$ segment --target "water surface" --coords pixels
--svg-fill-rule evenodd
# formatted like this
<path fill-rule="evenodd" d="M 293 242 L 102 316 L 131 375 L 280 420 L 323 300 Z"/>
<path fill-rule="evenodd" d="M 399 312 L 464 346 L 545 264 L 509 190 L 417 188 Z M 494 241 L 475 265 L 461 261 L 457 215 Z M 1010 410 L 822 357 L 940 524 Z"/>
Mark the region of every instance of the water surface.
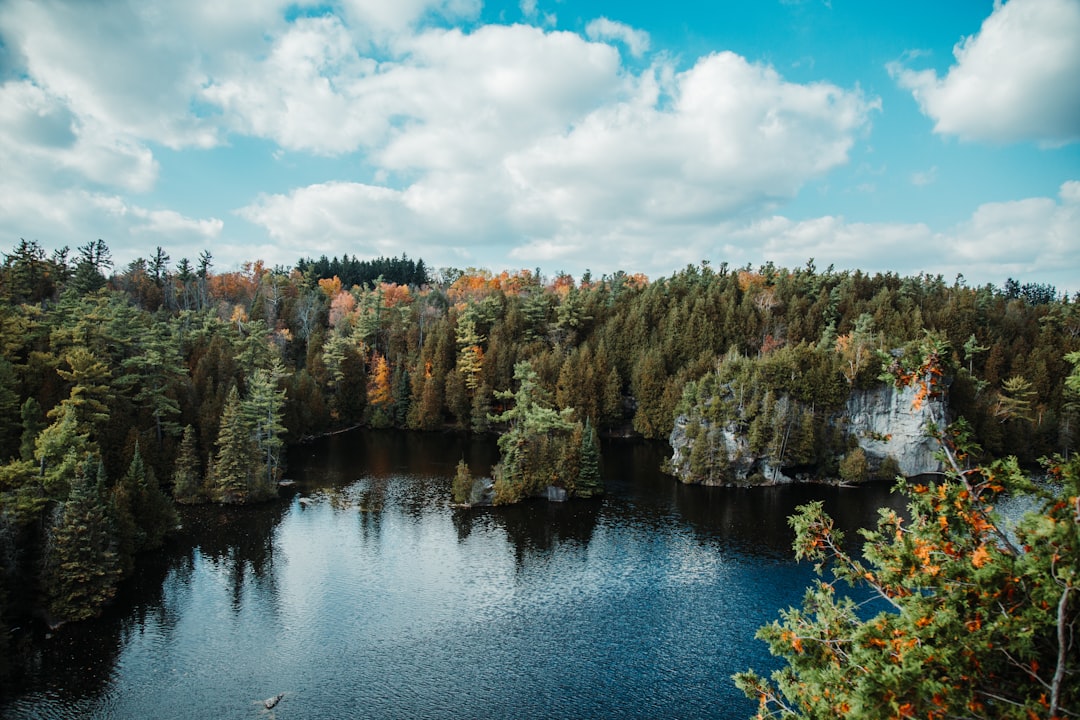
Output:
<path fill-rule="evenodd" d="M 813 574 L 810 567 L 792 561 L 787 517 L 799 503 L 822 498 L 843 528 L 872 525 L 878 505 L 899 502 L 884 486 L 843 490 L 821 486 L 744 489 L 685 487 L 656 471 L 667 446 L 641 443 L 604 443 L 605 499 L 554 504 L 536 501 L 509 508 L 454 510 L 449 503 L 450 477 L 463 456 L 476 474 L 486 473 L 497 456 L 493 441 L 428 434 L 352 432 L 293 449 L 289 462 L 296 493 L 257 508 L 184 508 L 184 530 L 159 557 L 148 559 L 103 619 L 63 628 L 47 639 L 41 631 L 18 639 L 21 670 L 0 711 L 4 718 L 745 718 L 754 710 L 728 679 L 737 670 L 775 667 L 764 644 L 753 639 L 755 628 L 775 618 L 779 609 L 798 604 Z M 275 710 L 267 712 L 257 700 L 286 692 Z"/>

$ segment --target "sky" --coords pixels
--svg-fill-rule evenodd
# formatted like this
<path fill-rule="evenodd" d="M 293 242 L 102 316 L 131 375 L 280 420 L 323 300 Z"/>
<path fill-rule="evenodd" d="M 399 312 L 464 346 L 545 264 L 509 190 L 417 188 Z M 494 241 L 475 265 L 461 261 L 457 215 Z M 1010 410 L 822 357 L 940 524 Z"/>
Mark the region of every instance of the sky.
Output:
<path fill-rule="evenodd" d="M 302 256 L 408 256 L 433 266 L 605 274 L 621 270 L 657 278 L 699 262 L 824 268 L 939 275 L 977 285 L 1014 279 L 1080 289 L 1080 0 L 908 0 L 904 3 L 857 0 L 667 0 L 369 0 L 224 2 L 220 0 L 0 0 L 0 250 L 34 239 L 48 250 L 104 239 L 118 268 L 162 246 L 174 262 L 209 249 L 220 272 L 254 259 L 291 268 Z"/>

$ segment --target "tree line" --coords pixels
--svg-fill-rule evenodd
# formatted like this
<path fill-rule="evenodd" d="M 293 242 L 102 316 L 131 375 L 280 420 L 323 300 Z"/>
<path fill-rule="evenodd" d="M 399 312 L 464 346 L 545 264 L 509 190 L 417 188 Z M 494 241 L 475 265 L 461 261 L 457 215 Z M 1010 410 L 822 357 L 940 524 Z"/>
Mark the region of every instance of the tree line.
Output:
<path fill-rule="evenodd" d="M 1038 285 L 977 286 L 927 275 L 909 277 L 829 269 L 694 265 L 657 281 L 622 272 L 601 276 L 443 268 L 434 273 L 408 258 L 298 260 L 295 268 L 269 267 L 257 260 L 231 271 L 217 271 L 210 251 L 174 262 L 162 247 L 117 269 L 101 240 L 49 253 L 32 241 L 19 241 L 0 264 L 0 598 L 7 618 L 42 606 L 56 620 L 75 617 L 107 598 L 137 552 L 154 547 L 173 521 L 172 502 L 247 502 L 271 495 L 283 474 L 284 445 L 339 428 L 360 426 L 504 433 L 496 494 L 506 502 L 535 493 L 543 483 L 587 495 L 595 490 L 594 433 L 667 438 L 678 411 L 684 411 L 725 358 L 748 382 L 754 415 L 774 415 L 780 387 L 803 399 L 783 432 L 793 439 L 778 455 L 802 461 L 816 452 L 809 441 L 823 414 L 846 387 L 874 382 L 873 355 L 932 336 L 948 343 L 954 373 L 949 398 L 987 455 L 1017 455 L 1025 463 L 1051 452 L 1071 453 L 1076 441 L 1078 404 L 1063 392 L 1067 353 L 1080 350 L 1079 300 Z M 66 523 L 91 523 L 102 532 L 77 558 L 63 556 Z M 760 443 L 776 443 L 777 426 L 760 423 Z M 78 577 L 82 594 L 56 588 Z M 115 566 L 116 572 L 84 573 L 85 568 Z"/>

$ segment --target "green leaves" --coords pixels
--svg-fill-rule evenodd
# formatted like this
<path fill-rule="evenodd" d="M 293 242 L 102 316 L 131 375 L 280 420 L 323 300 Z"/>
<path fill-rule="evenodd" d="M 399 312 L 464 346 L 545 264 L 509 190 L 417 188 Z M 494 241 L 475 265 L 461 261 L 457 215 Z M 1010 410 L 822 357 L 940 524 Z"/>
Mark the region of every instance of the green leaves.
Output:
<path fill-rule="evenodd" d="M 759 718 L 993 717 L 998 718 L 1052 717 L 1076 712 L 1080 701 L 1080 658 L 1070 647 L 1080 622 L 1080 459 L 1050 461 L 1046 469 L 1057 485 L 1037 489 L 1012 458 L 969 469 L 955 461 L 944 476 L 931 483 L 900 481 L 897 489 L 908 498 L 908 519 L 883 509 L 876 530 L 864 531 L 863 561 L 850 554 L 820 502 L 802 506 L 790 521 L 796 532 L 795 556 L 814 561 L 820 574 L 830 573 L 832 580 L 818 580 L 807 592 L 801 608 L 781 612 L 781 619 L 761 629 L 759 635 L 787 665 L 767 680 L 749 671 L 735 676 L 736 684 L 759 703 Z M 1025 516 L 1010 537 L 992 507 L 1003 491 L 1033 491 L 1043 500 L 1039 510 Z M 892 609 L 863 619 L 854 601 L 868 591 L 889 602 Z M 968 457 L 963 430 L 939 435 L 954 460 Z M 909 373 L 914 382 L 929 382 L 928 395 L 938 374 L 931 365 Z M 841 579 L 854 589 L 840 598 L 833 587 Z"/>

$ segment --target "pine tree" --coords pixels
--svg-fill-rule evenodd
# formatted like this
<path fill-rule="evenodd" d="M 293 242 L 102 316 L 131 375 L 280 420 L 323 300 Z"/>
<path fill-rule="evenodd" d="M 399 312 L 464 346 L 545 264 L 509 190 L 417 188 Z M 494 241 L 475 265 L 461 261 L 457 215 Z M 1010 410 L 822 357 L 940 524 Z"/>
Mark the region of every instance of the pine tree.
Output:
<path fill-rule="evenodd" d="M 403 364 L 399 363 L 395 374 L 393 400 L 393 411 L 392 418 L 395 426 L 401 428 L 406 427 L 410 408 L 411 391 L 410 374 Z"/>
<path fill-rule="evenodd" d="M 137 442 L 131 463 L 121 482 L 131 489 L 133 502 L 132 508 L 138 529 L 138 540 L 134 551 L 139 552 L 160 548 L 165 535 L 176 527 L 177 519 L 175 509 L 171 501 L 160 488 L 153 469 L 144 462 Z"/>
<path fill-rule="evenodd" d="M 247 502 L 254 499 L 252 491 L 256 476 L 261 479 L 260 454 L 252 439 L 252 429 L 243 414 L 238 391 L 234 385 L 229 392 L 221 419 L 213 475 L 211 479 L 211 498 L 216 501 L 231 504 Z"/>
<path fill-rule="evenodd" d="M 75 405 L 62 403 L 59 417 L 50 425 L 42 430 L 36 438 L 34 458 L 38 465 L 42 484 L 48 495 L 55 498 L 65 498 L 75 476 L 78 464 L 86 453 L 92 449 L 87 432 L 80 432 Z"/>
<path fill-rule="evenodd" d="M 462 458 L 457 465 L 451 491 L 453 500 L 456 504 L 465 504 L 470 503 L 473 480 L 468 465 Z"/>
<path fill-rule="evenodd" d="M 496 396 L 505 399 L 513 399 L 514 406 L 491 420 L 497 423 L 508 423 L 508 428 L 498 439 L 500 454 L 499 471 L 495 473 L 495 504 L 513 503 L 538 492 L 561 476 L 576 479 L 579 468 L 562 465 L 565 455 L 563 445 L 575 425 L 568 420 L 573 411 L 569 408 L 559 412 L 549 407 L 537 373 L 528 361 L 516 364 L 514 377 L 519 383 L 518 391 L 497 391 Z"/>
<path fill-rule="evenodd" d="M 149 410 L 154 420 L 155 430 L 159 449 L 163 443 L 165 435 L 176 436 L 181 430 L 174 418 L 179 415 L 180 409 L 171 389 L 176 380 L 187 372 L 179 352 L 179 344 L 166 323 L 154 323 L 150 332 L 146 335 L 140 352 L 122 362 L 125 373 L 118 381 L 118 385 L 137 388 L 132 400 Z"/>
<path fill-rule="evenodd" d="M 75 474 L 68 499 L 59 506 L 54 516 L 44 560 L 42 579 L 46 605 L 52 617 L 59 621 L 79 620 L 92 617 L 114 597 L 122 572 L 106 504 L 101 492 L 103 470 L 97 457 L 87 456 Z"/>
<path fill-rule="evenodd" d="M 200 462 L 196 442 L 196 433 L 190 424 L 185 427 L 175 464 L 173 480 L 173 495 L 176 502 L 187 504 L 196 503 L 203 500 L 202 491 L 203 482 L 199 468 Z"/>
<path fill-rule="evenodd" d="M 20 407 L 20 399 L 17 390 L 18 380 L 12 364 L 5 358 L 0 355 L 0 462 L 15 456 L 19 448 L 21 431 L 19 411 Z"/>
<path fill-rule="evenodd" d="M 21 407 L 20 412 L 22 423 L 22 432 L 19 453 L 21 460 L 31 460 L 34 456 L 36 439 L 41 430 L 46 426 L 43 420 L 43 413 L 40 405 L 34 397 L 28 397 Z"/>
<path fill-rule="evenodd" d="M 251 429 L 252 437 L 260 459 L 263 471 L 258 478 L 253 478 L 257 485 L 252 489 L 256 496 L 270 496 L 274 491 L 282 473 L 284 438 L 283 411 L 286 399 L 284 390 L 278 390 L 279 381 L 287 375 L 281 361 L 274 357 L 268 369 L 258 369 L 249 377 L 247 397 L 240 404 L 245 425 Z"/>
<path fill-rule="evenodd" d="M 490 387 L 485 382 L 477 388 L 473 398 L 471 418 L 471 427 L 474 432 L 480 433 L 487 432 L 490 427 L 491 402 L 492 392 Z"/>
<path fill-rule="evenodd" d="M 580 468 L 575 490 L 578 497 L 592 497 L 603 493 L 603 486 L 601 477 L 600 464 L 601 457 L 597 435 L 589 419 L 586 419 L 583 434 L 580 455 Z"/>

